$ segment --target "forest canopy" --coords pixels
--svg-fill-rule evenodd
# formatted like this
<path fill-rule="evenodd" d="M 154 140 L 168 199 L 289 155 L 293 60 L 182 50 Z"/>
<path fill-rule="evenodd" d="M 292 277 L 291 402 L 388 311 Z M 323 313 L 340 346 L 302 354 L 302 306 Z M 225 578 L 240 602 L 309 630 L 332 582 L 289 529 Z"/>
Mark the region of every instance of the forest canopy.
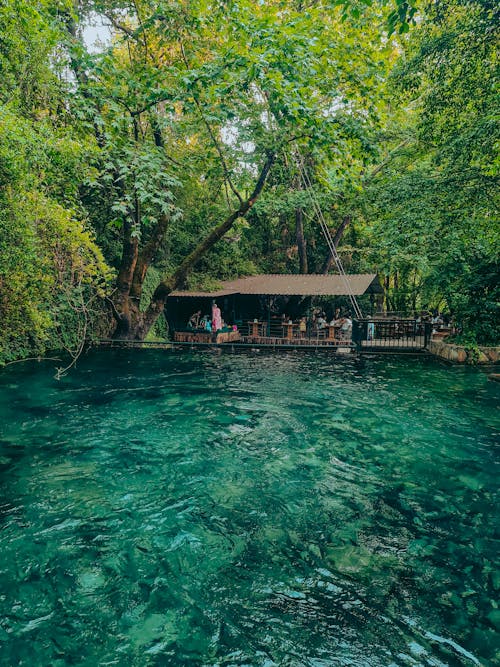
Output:
<path fill-rule="evenodd" d="M 112 336 L 142 340 L 160 326 L 168 295 L 178 287 L 210 285 L 227 278 L 261 272 L 320 273 L 335 269 L 300 173 L 305 171 L 348 273 L 377 272 L 385 287 L 385 309 L 407 315 L 429 308 L 450 313 L 463 329 L 463 338 L 471 343 L 499 343 L 498 250 L 498 5 L 491 0 L 439 0 L 435 2 L 344 0 L 337 2 L 180 0 L 176 2 L 6 0 L 0 6 L 0 308 L 3 330 L 0 342 L 1 363 L 54 349 L 76 350 L 85 338 Z M 84 31 L 92 22 L 106 27 L 98 49 L 87 43 Z"/>

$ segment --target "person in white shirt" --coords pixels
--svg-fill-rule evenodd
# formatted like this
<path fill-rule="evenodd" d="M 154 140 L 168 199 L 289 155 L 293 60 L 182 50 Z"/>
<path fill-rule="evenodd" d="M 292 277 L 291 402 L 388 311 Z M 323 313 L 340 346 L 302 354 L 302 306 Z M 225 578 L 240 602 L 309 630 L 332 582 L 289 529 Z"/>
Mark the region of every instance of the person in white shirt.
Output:
<path fill-rule="evenodd" d="M 351 338 L 352 328 L 352 319 L 350 318 L 350 314 L 348 314 L 343 320 L 342 324 L 341 325 L 341 332 L 342 338 L 347 340 Z"/>

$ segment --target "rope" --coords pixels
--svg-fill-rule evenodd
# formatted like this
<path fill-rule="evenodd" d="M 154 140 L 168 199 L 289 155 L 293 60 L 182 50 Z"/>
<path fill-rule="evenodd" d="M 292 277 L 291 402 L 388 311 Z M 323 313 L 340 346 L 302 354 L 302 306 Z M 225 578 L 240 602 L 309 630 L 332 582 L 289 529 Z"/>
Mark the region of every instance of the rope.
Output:
<path fill-rule="evenodd" d="M 357 318 L 362 320 L 362 313 L 344 269 L 343 265 L 332 238 L 330 230 L 327 224 L 320 206 L 314 194 L 312 184 L 305 170 L 302 156 L 296 144 L 295 148 L 297 153 L 297 162 L 301 179 L 305 189 L 309 196 L 312 204 L 313 209 L 317 216 L 323 233 L 325 237 L 328 247 L 337 267 L 338 271 L 344 282 L 352 307 Z"/>

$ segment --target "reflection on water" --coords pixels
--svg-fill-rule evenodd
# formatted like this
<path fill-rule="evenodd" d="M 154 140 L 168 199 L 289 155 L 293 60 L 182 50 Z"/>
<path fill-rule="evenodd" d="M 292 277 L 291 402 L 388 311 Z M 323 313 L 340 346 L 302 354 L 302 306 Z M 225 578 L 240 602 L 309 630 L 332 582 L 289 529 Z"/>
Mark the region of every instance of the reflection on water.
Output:
<path fill-rule="evenodd" d="M 49 367 L 34 365 L 5 369 L 0 378 L 0 542 L 0 665 L 56 666 L 71 665 L 277 666 L 444 667 L 499 664 L 498 642 L 500 573 L 495 564 L 498 549 L 495 507 L 499 387 L 479 371 L 444 367 L 423 360 L 334 360 L 326 355 L 222 355 L 132 351 L 90 355 L 67 377 L 56 383 Z"/>

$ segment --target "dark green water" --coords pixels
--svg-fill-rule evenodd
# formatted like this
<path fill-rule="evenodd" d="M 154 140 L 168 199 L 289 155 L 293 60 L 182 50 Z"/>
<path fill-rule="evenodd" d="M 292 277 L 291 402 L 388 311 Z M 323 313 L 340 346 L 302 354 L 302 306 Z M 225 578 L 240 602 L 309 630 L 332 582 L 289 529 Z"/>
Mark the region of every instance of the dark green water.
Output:
<path fill-rule="evenodd" d="M 29 666 L 102 665 L 385 667 L 500 665 L 496 630 L 500 625 L 496 487 L 497 483 L 500 387 L 478 370 L 443 367 L 434 362 L 411 359 L 337 360 L 321 355 L 227 355 L 132 351 L 92 354 L 59 383 L 49 365 L 13 365 L 0 373 L 0 664 Z"/>

